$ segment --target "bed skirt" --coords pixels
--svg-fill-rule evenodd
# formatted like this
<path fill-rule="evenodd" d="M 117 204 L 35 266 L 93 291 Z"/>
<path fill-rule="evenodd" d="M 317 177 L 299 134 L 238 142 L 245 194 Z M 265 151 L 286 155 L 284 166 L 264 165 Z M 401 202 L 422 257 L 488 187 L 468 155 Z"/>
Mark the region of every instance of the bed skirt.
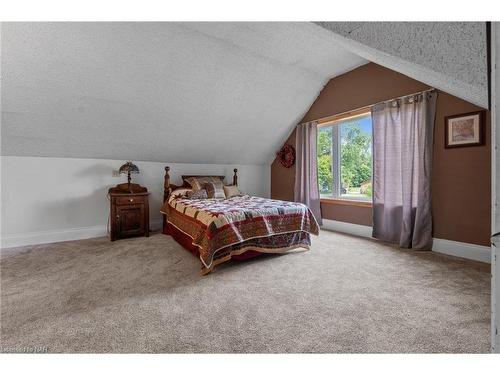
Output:
<path fill-rule="evenodd" d="M 308 250 L 311 243 L 309 233 L 305 232 L 296 232 L 290 233 L 279 234 L 263 238 L 251 239 L 235 245 L 229 246 L 220 250 L 215 253 L 211 267 L 208 268 L 203 265 L 201 271 L 203 275 L 210 273 L 216 265 L 231 260 L 241 261 L 269 254 L 285 253 L 301 247 L 304 250 Z M 184 248 L 198 258 L 200 255 L 198 246 L 194 245 L 192 238 L 187 235 L 171 224 L 167 220 L 163 220 L 163 229 L 162 233 L 171 236 Z"/>

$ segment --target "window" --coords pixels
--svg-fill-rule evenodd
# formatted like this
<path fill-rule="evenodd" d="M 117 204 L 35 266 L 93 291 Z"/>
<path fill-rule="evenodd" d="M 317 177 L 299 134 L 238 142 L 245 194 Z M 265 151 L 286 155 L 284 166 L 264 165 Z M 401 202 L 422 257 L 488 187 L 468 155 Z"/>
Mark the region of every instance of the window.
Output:
<path fill-rule="evenodd" d="M 371 200 L 372 192 L 372 124 L 370 112 L 364 112 L 339 118 L 333 121 L 321 124 L 318 129 L 317 150 L 318 183 L 321 197 L 330 198 L 340 198 L 358 200 Z"/>

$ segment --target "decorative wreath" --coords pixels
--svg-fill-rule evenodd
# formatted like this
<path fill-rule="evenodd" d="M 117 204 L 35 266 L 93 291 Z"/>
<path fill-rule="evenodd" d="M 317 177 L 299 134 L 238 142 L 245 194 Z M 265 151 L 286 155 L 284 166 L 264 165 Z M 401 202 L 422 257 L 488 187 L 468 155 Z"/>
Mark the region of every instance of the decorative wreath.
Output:
<path fill-rule="evenodd" d="M 294 165 L 295 161 L 295 150 L 293 146 L 291 145 L 285 144 L 279 152 L 277 152 L 277 157 L 279 158 L 280 162 L 285 168 L 289 168 Z"/>

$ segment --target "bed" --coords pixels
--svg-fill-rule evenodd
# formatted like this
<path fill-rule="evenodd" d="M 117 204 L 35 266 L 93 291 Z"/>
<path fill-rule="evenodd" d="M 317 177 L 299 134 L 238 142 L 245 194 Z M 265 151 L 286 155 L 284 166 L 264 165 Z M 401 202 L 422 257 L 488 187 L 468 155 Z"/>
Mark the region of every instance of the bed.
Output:
<path fill-rule="evenodd" d="M 193 189 L 189 181 L 208 179 L 224 181 L 225 176 L 183 175 L 181 185 L 170 184 L 169 166 L 165 168 L 164 187 L 164 203 L 161 211 L 163 215 L 163 233 L 171 236 L 180 244 L 200 259 L 202 275 L 210 273 L 216 265 L 231 260 L 242 260 L 266 254 L 287 253 L 299 249 L 308 250 L 311 243 L 310 234 L 318 235 L 319 231 L 318 225 L 311 211 L 304 205 L 299 203 L 269 199 L 240 194 L 226 198 L 210 198 L 199 199 L 187 196 Z M 238 175 L 234 168 L 233 183 L 225 187 L 237 187 Z"/>

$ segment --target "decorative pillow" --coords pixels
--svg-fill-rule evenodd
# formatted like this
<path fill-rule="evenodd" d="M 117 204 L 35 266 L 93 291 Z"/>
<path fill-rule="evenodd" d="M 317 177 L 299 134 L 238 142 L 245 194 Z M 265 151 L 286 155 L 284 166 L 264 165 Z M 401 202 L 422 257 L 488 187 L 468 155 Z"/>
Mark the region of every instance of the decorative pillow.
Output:
<path fill-rule="evenodd" d="M 200 189 L 202 190 L 191 190 L 187 195 L 188 199 L 207 199 L 208 197 L 207 191 L 204 189 Z"/>
<path fill-rule="evenodd" d="M 207 192 L 209 198 L 215 198 L 222 199 L 226 198 L 222 183 L 221 185 L 215 184 L 211 182 L 207 182 L 206 184 L 205 182 L 204 188 Z"/>
<path fill-rule="evenodd" d="M 233 185 L 228 185 L 230 186 L 223 186 L 224 191 L 226 198 L 229 198 L 242 195 L 237 186 Z"/>
<path fill-rule="evenodd" d="M 187 195 L 194 190 L 191 189 L 184 188 L 180 188 L 173 190 L 170 196 L 171 196 L 171 199 L 181 198 L 185 198 L 189 196 Z"/>
<path fill-rule="evenodd" d="M 220 177 L 212 176 L 204 176 L 200 177 L 190 177 L 184 180 L 194 189 L 192 190 L 200 190 L 204 188 L 204 184 L 208 182 L 213 183 L 216 185 L 219 185 L 222 190 L 223 182 Z"/>

